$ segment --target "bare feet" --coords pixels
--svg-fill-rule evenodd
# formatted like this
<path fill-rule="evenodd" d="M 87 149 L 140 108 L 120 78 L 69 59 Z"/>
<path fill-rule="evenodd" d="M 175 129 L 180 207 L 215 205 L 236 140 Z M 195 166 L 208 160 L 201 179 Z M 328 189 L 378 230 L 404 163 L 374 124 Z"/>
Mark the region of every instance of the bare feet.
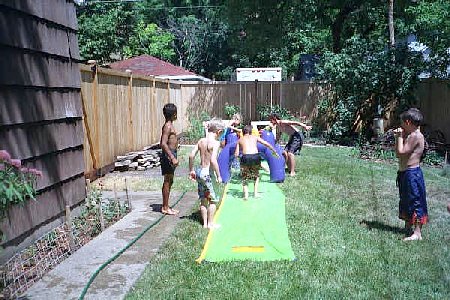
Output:
<path fill-rule="evenodd" d="M 259 193 L 254 193 L 254 198 L 260 198 L 261 197 Z"/>
<path fill-rule="evenodd" d="M 291 172 L 290 175 L 292 177 L 293 177 L 297 174 L 295 172 Z"/>
<path fill-rule="evenodd" d="M 219 224 L 211 223 L 213 224 L 210 224 L 209 223 L 208 228 L 212 230 L 212 229 L 216 229 L 220 228 L 221 225 Z"/>
<path fill-rule="evenodd" d="M 422 240 L 422 237 L 418 235 L 414 234 L 411 235 L 411 236 L 403 238 L 403 241 L 409 241 Z"/>
<path fill-rule="evenodd" d="M 176 215 L 180 212 L 179 211 L 171 208 L 166 209 L 168 210 L 164 209 L 162 209 L 161 212 L 166 215 Z"/>

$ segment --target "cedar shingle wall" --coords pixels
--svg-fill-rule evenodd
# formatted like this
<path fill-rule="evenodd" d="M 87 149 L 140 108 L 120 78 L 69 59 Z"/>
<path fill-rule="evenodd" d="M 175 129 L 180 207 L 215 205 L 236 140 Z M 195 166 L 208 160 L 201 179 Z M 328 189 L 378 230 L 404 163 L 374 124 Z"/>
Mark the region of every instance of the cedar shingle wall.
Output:
<path fill-rule="evenodd" d="M 64 213 L 65 205 L 76 206 L 85 198 L 82 110 L 80 92 L 79 52 L 76 35 L 77 25 L 75 6 L 72 1 L 54 0 L 0 0 L 0 149 L 6 149 L 15 158 L 20 158 L 25 166 L 37 168 L 44 173 L 37 183 L 38 194 L 37 201 L 29 201 L 26 205 L 13 207 L 10 212 L 9 218 L 3 221 L 0 227 L 6 236 L 5 246 L 16 245 L 35 232 L 43 225 L 60 218 Z"/>

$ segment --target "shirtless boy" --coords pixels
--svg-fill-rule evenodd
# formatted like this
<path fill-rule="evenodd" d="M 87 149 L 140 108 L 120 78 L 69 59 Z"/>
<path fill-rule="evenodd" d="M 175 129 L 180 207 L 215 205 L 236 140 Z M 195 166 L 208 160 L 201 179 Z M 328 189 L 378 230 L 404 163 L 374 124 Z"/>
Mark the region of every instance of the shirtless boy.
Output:
<path fill-rule="evenodd" d="M 224 128 L 223 123 L 219 120 L 212 120 L 208 122 L 207 129 L 207 133 L 206 137 L 199 140 L 192 151 L 189 156 L 189 167 L 190 171 L 189 176 L 192 180 L 196 180 L 198 184 L 198 193 L 200 201 L 200 211 L 203 223 L 203 227 L 211 229 L 218 227 L 219 226 L 212 222 L 216 211 L 216 206 L 219 200 L 214 190 L 212 179 L 210 174 L 214 171 L 218 182 L 222 182 L 220 175 L 217 159 L 220 143 L 217 139 L 219 134 Z M 194 172 L 194 160 L 197 153 L 200 153 L 200 166 Z"/>
<path fill-rule="evenodd" d="M 426 224 L 428 219 L 425 184 L 422 172 L 420 166 L 421 157 L 423 153 L 425 141 L 419 127 L 424 118 L 421 113 L 417 108 L 412 108 L 400 114 L 401 124 L 401 128 L 394 130 L 396 145 L 395 143 L 396 153 L 399 160 L 399 170 L 397 176 L 397 182 L 399 190 L 400 199 L 399 204 L 399 218 L 405 221 L 405 227 L 409 232 L 414 224 L 414 230 L 411 236 L 403 238 L 404 241 L 421 240 L 422 236 L 421 230 L 422 225 Z"/>
<path fill-rule="evenodd" d="M 247 200 L 248 198 L 248 180 L 254 180 L 254 198 L 258 197 L 258 186 L 260 177 L 259 174 L 259 170 L 261 167 L 261 158 L 257 148 L 257 144 L 258 142 L 266 146 L 272 151 L 273 155 L 279 157 L 272 145 L 257 136 L 252 135 L 252 125 L 246 125 L 243 130 L 243 136 L 239 140 L 236 146 L 235 157 L 239 157 L 240 149 L 242 149 L 242 156 L 240 160 L 240 165 L 243 187 L 244 199 Z"/>
<path fill-rule="evenodd" d="M 173 126 L 173 121 L 177 120 L 177 109 L 175 105 L 171 103 L 169 103 L 164 106 L 163 111 L 165 122 L 163 126 L 160 141 L 160 145 L 162 149 L 162 153 L 160 158 L 162 174 L 164 178 L 162 189 L 162 194 L 163 202 L 161 212 L 167 215 L 176 215 L 179 211 L 169 207 L 169 200 L 170 192 L 173 182 L 175 168 L 178 166 L 177 154 L 178 142 L 176 132 Z"/>
<path fill-rule="evenodd" d="M 281 120 L 277 114 L 272 114 L 268 117 L 273 126 L 277 126 L 277 133 L 281 134 L 283 132 L 290 136 L 289 140 L 283 152 L 286 162 L 290 176 L 295 176 L 295 157 L 294 153 L 301 150 L 303 143 L 304 138 L 302 133 L 294 126 L 299 126 L 307 130 L 311 130 L 313 127 L 300 122 L 288 120 Z M 279 134 L 276 139 L 279 140 Z"/>

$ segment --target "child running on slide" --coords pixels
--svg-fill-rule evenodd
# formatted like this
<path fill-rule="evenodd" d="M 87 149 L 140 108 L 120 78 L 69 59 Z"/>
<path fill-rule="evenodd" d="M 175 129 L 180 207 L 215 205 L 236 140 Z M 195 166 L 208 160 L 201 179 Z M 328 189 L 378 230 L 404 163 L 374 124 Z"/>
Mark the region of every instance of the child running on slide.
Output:
<path fill-rule="evenodd" d="M 260 177 L 259 174 L 259 170 L 261 167 L 261 158 L 257 148 L 257 144 L 258 142 L 264 145 L 269 148 L 272 152 L 274 156 L 279 157 L 272 145 L 265 141 L 259 137 L 252 135 L 252 125 L 246 125 L 243 130 L 243 136 L 239 140 L 236 146 L 235 157 L 239 156 L 240 149 L 242 149 L 242 156 L 240 160 L 240 164 L 241 174 L 243 186 L 244 200 L 248 199 L 248 180 L 254 180 L 254 197 L 256 198 L 259 196 L 258 191 L 258 186 Z"/>
<path fill-rule="evenodd" d="M 200 211 L 203 223 L 203 227 L 211 229 L 220 227 L 212 222 L 216 211 L 216 206 L 219 200 L 214 190 L 213 181 L 211 174 L 215 172 L 218 183 L 222 182 L 219 170 L 217 159 L 220 143 L 217 139 L 220 133 L 224 128 L 223 123 L 219 120 L 215 120 L 213 119 L 207 123 L 207 133 L 206 137 L 199 140 L 192 151 L 189 156 L 189 176 L 191 180 L 196 180 L 198 184 L 198 193 L 200 201 Z M 194 160 L 197 153 L 200 153 L 200 166 L 194 171 Z"/>

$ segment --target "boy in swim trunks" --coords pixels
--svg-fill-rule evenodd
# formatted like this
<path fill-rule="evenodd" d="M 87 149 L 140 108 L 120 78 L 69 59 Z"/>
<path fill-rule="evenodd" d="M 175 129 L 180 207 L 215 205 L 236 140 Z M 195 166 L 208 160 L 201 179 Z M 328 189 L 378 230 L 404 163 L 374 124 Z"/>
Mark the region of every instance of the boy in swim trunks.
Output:
<path fill-rule="evenodd" d="M 204 228 L 212 229 L 219 227 L 212 222 L 216 211 L 216 206 L 219 200 L 214 190 L 211 171 L 215 172 L 218 183 L 222 182 L 219 170 L 217 159 L 220 143 L 217 139 L 220 133 L 224 128 L 223 123 L 219 120 L 213 120 L 209 121 L 207 127 L 207 134 L 205 138 L 201 138 L 195 146 L 189 156 L 189 167 L 190 171 L 189 175 L 190 179 L 198 181 L 198 193 L 200 201 L 200 211 Z M 200 153 L 200 166 L 194 172 L 194 160 L 197 153 Z"/>
<path fill-rule="evenodd" d="M 163 109 L 163 114 L 165 118 L 165 122 L 163 126 L 160 140 L 160 144 L 162 151 L 160 159 L 161 165 L 161 171 L 164 178 L 162 189 L 162 196 L 163 200 L 161 212 L 168 215 L 176 215 L 179 211 L 169 207 L 169 199 L 171 187 L 173 183 L 174 172 L 178 164 L 177 155 L 178 142 L 176 132 L 173 126 L 173 121 L 177 120 L 177 107 L 171 103 L 167 103 Z"/>
<path fill-rule="evenodd" d="M 277 141 L 279 138 L 279 134 L 283 132 L 290 136 L 289 140 L 283 152 L 290 176 L 295 176 L 295 153 L 301 150 L 303 143 L 304 138 L 302 132 L 298 130 L 295 126 L 299 126 L 307 130 L 311 130 L 313 127 L 300 122 L 288 120 L 281 120 L 278 114 L 273 113 L 269 116 L 269 120 L 273 125 L 277 127 Z"/>
<path fill-rule="evenodd" d="M 254 183 L 254 198 L 258 197 L 258 185 L 260 177 L 259 174 L 259 170 L 261 167 L 261 158 L 257 148 L 257 144 L 258 142 L 262 144 L 271 149 L 273 155 L 279 157 L 272 145 L 257 136 L 252 135 L 252 125 L 246 125 L 243 130 L 243 136 L 239 140 L 236 146 L 235 157 L 239 156 L 240 149 L 242 149 L 242 156 L 240 160 L 240 164 L 241 174 L 243 186 L 244 200 L 248 200 L 248 181 L 253 179 Z"/>
<path fill-rule="evenodd" d="M 401 125 L 398 129 L 394 130 L 396 154 L 399 160 L 399 170 L 397 176 L 397 181 L 400 199 L 399 204 L 399 218 L 405 221 L 405 227 L 409 232 L 414 224 L 415 228 L 411 236 L 405 237 L 403 241 L 421 240 L 422 236 L 421 231 L 422 225 L 426 224 L 428 219 L 425 184 L 422 172 L 420 166 L 421 159 L 424 149 L 425 139 L 419 127 L 423 120 L 423 116 L 419 110 L 415 108 L 411 108 L 400 115 Z"/>

